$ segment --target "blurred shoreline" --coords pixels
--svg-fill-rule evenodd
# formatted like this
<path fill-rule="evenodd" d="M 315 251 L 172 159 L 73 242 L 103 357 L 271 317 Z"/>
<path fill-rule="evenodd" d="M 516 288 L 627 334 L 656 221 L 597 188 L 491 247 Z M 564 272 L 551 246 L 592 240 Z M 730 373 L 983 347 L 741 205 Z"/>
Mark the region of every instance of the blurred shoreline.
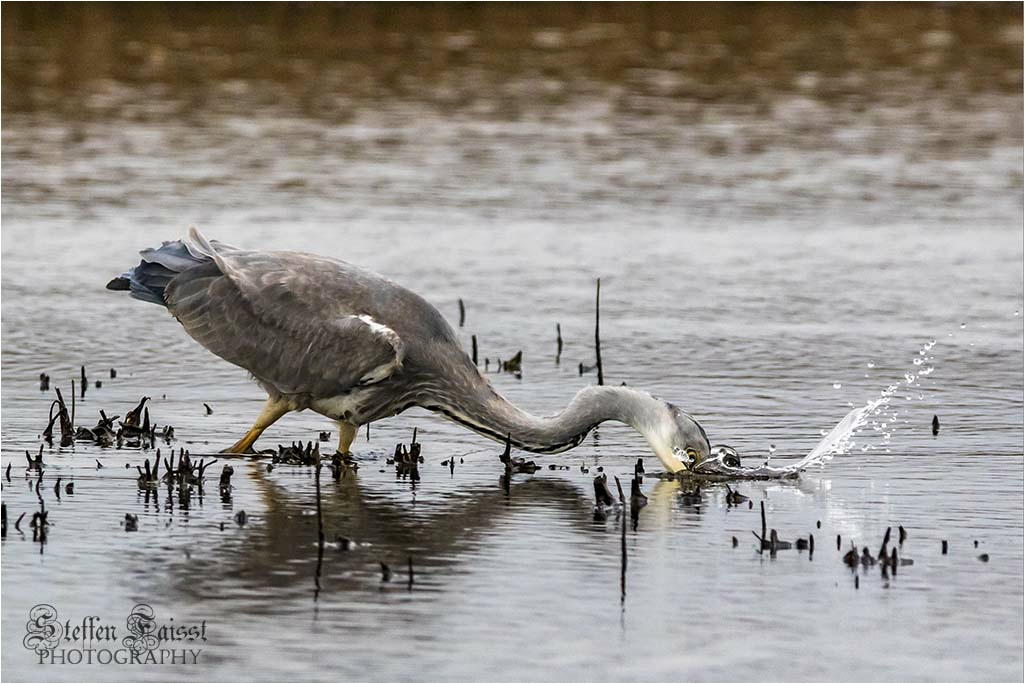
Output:
<path fill-rule="evenodd" d="M 117 101 L 177 101 L 183 112 L 221 108 L 220 98 L 253 106 L 276 104 L 306 116 L 345 119 L 355 108 L 380 99 L 418 100 L 449 112 L 467 109 L 478 115 L 516 119 L 529 107 L 561 106 L 578 97 L 603 97 L 616 109 L 644 115 L 652 99 L 677 102 L 673 115 L 696 116 L 695 107 L 718 104 L 740 105 L 755 112 L 782 95 L 795 95 L 856 109 L 888 102 L 897 105 L 923 96 L 943 101 L 943 107 L 973 108 L 973 99 L 998 95 L 1020 97 L 1022 89 L 1022 4 L 810 3 L 524 3 L 282 3 L 232 4 L 8 3 L 3 5 L 3 112 L 57 111 L 66 116 L 105 116 Z"/>
<path fill-rule="evenodd" d="M 470 221 L 623 221 L 624 211 L 653 223 L 676 225 L 685 217 L 721 226 L 739 221 L 872 224 L 927 221 L 937 226 L 989 225 L 1020 230 L 1022 215 L 1022 6 L 1018 4 L 688 4 L 110 4 L 19 3 L 2 5 L 4 218 L 34 217 L 65 201 L 87 216 L 124 219 L 128 208 L 152 218 L 241 209 L 238 198 L 257 191 L 282 207 L 325 205 L 338 220 L 384 210 L 387 216 L 461 216 Z M 261 214 L 249 220 L 281 221 Z"/>

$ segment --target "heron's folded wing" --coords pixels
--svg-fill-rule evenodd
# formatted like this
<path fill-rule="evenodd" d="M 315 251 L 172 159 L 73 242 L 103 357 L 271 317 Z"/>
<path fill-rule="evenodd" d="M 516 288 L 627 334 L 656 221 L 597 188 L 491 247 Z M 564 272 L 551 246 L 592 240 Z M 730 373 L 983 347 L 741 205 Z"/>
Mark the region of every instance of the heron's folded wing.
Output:
<path fill-rule="evenodd" d="M 311 257 L 308 265 L 300 255 L 285 256 L 250 252 L 231 256 L 231 264 L 219 259 L 176 276 L 167 290 L 167 306 L 194 339 L 221 358 L 249 370 L 255 377 L 285 393 L 320 397 L 333 396 L 357 386 L 379 382 L 389 377 L 402 364 L 403 344 L 397 333 L 359 311 L 360 282 L 347 283 L 343 274 L 333 273 L 330 265 Z"/>

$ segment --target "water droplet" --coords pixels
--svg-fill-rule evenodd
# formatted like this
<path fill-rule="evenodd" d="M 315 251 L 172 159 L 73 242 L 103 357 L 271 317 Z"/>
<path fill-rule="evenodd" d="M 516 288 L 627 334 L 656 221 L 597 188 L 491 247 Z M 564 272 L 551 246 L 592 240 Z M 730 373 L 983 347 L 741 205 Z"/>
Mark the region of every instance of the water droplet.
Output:
<path fill-rule="evenodd" d="M 824 429 L 820 430 L 820 436 L 825 436 L 829 433 L 825 430 Z"/>
<path fill-rule="evenodd" d="M 923 363 L 923 359 L 919 358 L 912 359 L 915 366 L 920 365 Z"/>
<path fill-rule="evenodd" d="M 967 323 L 963 323 L 961 324 L 960 325 L 960 329 L 965 329 L 967 327 L 966 324 Z"/>
<path fill-rule="evenodd" d="M 770 444 L 769 447 L 769 451 L 770 457 L 776 451 L 776 447 L 774 444 Z"/>
<path fill-rule="evenodd" d="M 875 366 L 874 362 L 872 361 L 870 361 L 866 364 L 868 368 L 874 368 Z"/>
<path fill-rule="evenodd" d="M 1015 317 L 1018 317 L 1020 315 L 1020 311 L 1016 310 L 1014 314 Z"/>
<path fill-rule="evenodd" d="M 833 388 L 836 389 L 840 389 L 842 386 L 842 384 L 838 382 L 833 384 Z"/>

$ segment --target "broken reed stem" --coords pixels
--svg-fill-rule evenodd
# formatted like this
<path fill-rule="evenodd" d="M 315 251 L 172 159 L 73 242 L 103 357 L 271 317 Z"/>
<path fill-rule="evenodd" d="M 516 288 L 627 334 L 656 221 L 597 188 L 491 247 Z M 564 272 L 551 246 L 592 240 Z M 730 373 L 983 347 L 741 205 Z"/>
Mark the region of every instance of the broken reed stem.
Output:
<path fill-rule="evenodd" d="M 764 500 L 760 502 L 761 512 L 761 537 L 763 541 L 766 537 L 767 527 Z"/>
<path fill-rule="evenodd" d="M 475 366 L 479 365 L 478 364 L 478 344 L 476 335 L 471 335 L 472 353 L 472 361 Z"/>
<path fill-rule="evenodd" d="M 324 536 L 321 502 L 320 479 L 321 462 L 319 448 L 315 452 L 315 483 L 317 514 L 318 536 L 318 553 L 317 562 L 315 570 L 315 584 L 314 599 L 315 603 L 318 601 L 321 588 L 320 581 L 324 551 L 325 535 Z"/>
<path fill-rule="evenodd" d="M 596 285 L 596 305 L 595 342 L 596 362 L 598 378 L 598 385 L 604 385 L 603 367 L 602 363 L 600 341 L 600 278 L 598 278 Z"/>
<path fill-rule="evenodd" d="M 624 504 L 624 513 L 621 519 L 621 604 L 625 604 L 626 586 L 626 576 L 628 557 L 627 551 L 626 532 L 625 503 Z M 622 500 L 622 490 L 620 486 L 620 495 Z M 619 482 L 617 477 L 617 487 Z"/>
<path fill-rule="evenodd" d="M 558 322 L 556 326 L 557 330 L 557 349 L 556 364 L 558 365 L 560 361 L 563 347 L 563 340 L 561 334 L 561 326 Z"/>
<path fill-rule="evenodd" d="M 72 386 L 71 401 L 72 399 L 71 418 L 71 427 L 74 431 L 75 417 L 75 382 L 73 378 L 71 381 Z"/>
<path fill-rule="evenodd" d="M 321 550 L 323 549 L 325 538 L 323 527 L 321 500 L 320 475 L 321 465 L 319 450 L 318 448 L 315 458 L 315 481 L 316 503 L 318 530 L 318 543 Z"/>
<path fill-rule="evenodd" d="M 459 327 L 463 327 L 465 322 L 465 308 L 463 300 L 460 298 L 458 299 L 459 315 Z"/>

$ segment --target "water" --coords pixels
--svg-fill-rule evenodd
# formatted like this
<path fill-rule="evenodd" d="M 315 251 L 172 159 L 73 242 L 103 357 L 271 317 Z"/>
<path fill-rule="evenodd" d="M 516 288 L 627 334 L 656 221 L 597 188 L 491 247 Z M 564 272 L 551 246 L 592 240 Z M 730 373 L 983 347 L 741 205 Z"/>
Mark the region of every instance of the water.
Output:
<path fill-rule="evenodd" d="M 3 7 L 3 466 L 14 464 L 3 494 L 12 522 L 3 546 L 3 671 L 8 679 L 798 679 L 1007 680 L 1023 677 L 1022 181 L 1021 8 L 930 8 L 654 9 L 641 21 L 612 8 L 573 11 L 542 6 L 519 20 L 497 10 L 402 9 L 402 16 L 349 7 L 267 14 L 116 15 L 95 6 L 54 16 Z M 680 497 L 680 483 L 644 479 L 648 504 L 626 531 L 627 570 L 621 574 L 621 519 L 593 520 L 592 479 L 599 468 L 628 481 L 637 457 L 658 468 L 639 436 L 609 423 L 568 454 L 538 459 L 544 469 L 502 488 L 498 446 L 418 409 L 375 425 L 357 440 L 358 478 L 321 482 L 324 532 L 358 542 L 350 551 L 328 545 L 318 567 L 313 471 L 236 461 L 232 501 L 221 502 L 214 483 L 188 507 L 138 493 L 134 466 L 149 454 L 84 445 L 46 451 L 41 493 L 52 522 L 45 546 L 13 530 L 13 519 L 39 509 L 23 453 L 37 448 L 52 394 L 37 389 L 41 371 L 66 393 L 84 363 L 92 385 L 76 405 L 77 423 L 93 425 L 100 409 L 122 415 L 147 394 L 156 423 L 175 425 L 179 446 L 207 454 L 235 441 L 258 413 L 263 397 L 243 372 L 206 353 L 163 311 L 102 287 L 136 260 L 137 250 L 180 236 L 192 222 L 217 239 L 245 247 L 318 251 L 372 268 L 418 291 L 455 322 L 459 297 L 466 301 L 465 346 L 476 333 L 482 358 L 524 353 L 524 376 L 490 375 L 497 389 L 535 413 L 555 412 L 595 375 L 579 377 L 577 363 L 592 363 L 594 277 L 602 277 L 602 346 L 607 383 L 645 388 L 691 411 L 716 443 L 732 444 L 750 467 L 791 468 L 807 455 L 800 478 L 732 483 L 755 507 L 727 507 L 725 485 L 707 483 L 698 506 Z M 120 628 L 136 603 L 151 604 L 159 620 L 208 625 L 199 664 L 171 667 L 38 665 L 22 643 L 30 608 L 43 602 L 73 621 L 92 614 Z M 900 553 L 916 562 L 885 580 L 877 567 L 861 571 L 857 590 L 834 537 L 876 550 L 888 525 L 910 534 Z M 816 552 L 757 553 L 758 505 L 764 499 L 770 524 L 788 541 L 815 533 Z M 261 446 L 315 438 L 332 424 L 306 413 L 288 416 L 265 433 Z M 426 461 L 415 486 L 384 461 L 417 426 Z M 57 476 L 75 483 L 74 495 L 52 492 Z M 332 40 L 341 26 L 361 28 L 349 43 Z M 140 517 L 137 533 L 120 527 L 127 512 Z M 566 342 L 555 364 L 555 323 Z M 394 576 L 381 583 L 380 560 Z"/>

